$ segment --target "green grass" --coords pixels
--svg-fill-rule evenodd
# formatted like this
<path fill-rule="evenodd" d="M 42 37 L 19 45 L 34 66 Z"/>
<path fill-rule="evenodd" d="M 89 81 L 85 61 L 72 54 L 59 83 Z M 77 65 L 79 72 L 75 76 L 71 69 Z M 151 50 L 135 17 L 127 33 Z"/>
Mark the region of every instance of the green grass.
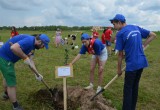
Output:
<path fill-rule="evenodd" d="M 160 33 L 157 32 L 157 38 L 153 41 L 145 52 L 149 63 L 149 67 L 145 69 L 143 73 L 140 81 L 139 94 L 137 105 L 137 110 L 160 110 L 160 86 L 159 88 L 160 82 L 160 68 L 159 63 L 160 65 L 159 39 Z M 65 54 L 64 47 L 56 48 L 53 44 L 53 37 L 56 32 L 49 31 L 45 31 L 45 33 L 50 37 L 51 41 L 49 45 L 49 50 L 44 49 L 36 51 L 35 58 L 35 62 L 38 70 L 44 77 L 44 79 L 51 88 L 53 88 L 57 85 L 62 85 L 63 83 L 62 79 L 55 79 L 55 66 L 63 66 L 65 59 Z M 32 100 L 32 95 L 41 89 L 45 89 L 43 83 L 37 81 L 29 68 L 21 61 L 20 61 L 15 64 L 15 66 L 17 77 L 17 96 L 18 100 L 25 109 L 26 110 L 49 110 L 48 105 L 40 104 L 40 105 Z M 90 55 L 84 55 L 79 61 L 74 64 L 74 78 L 67 78 L 67 86 L 79 86 L 83 87 L 89 85 L 89 69 Z M 121 110 L 123 94 L 123 85 L 124 81 L 123 80 L 124 76 L 119 78 L 107 88 L 103 94 L 105 98 L 111 100 L 113 106 L 115 106 L 119 110 Z M 104 74 L 103 87 L 116 75 L 117 67 L 117 56 L 113 56 L 109 58 L 105 66 Z M 0 110 L 11 110 L 11 103 L 8 101 L 4 101 L 0 100 Z M 10 31 L 4 31 L 0 30 L 1 40 L 5 42 L 10 36 Z M 69 50 L 69 62 L 76 56 L 79 50 Z M 19 31 L 19 33 L 25 33 L 29 34 L 42 33 L 37 31 Z M 74 33 L 76 32 L 63 31 L 63 37 L 67 37 L 68 33 Z M 77 42 L 78 45 L 81 46 L 80 37 L 80 33 L 78 33 Z M 96 68 L 95 77 L 95 85 L 97 85 L 97 70 Z M 4 92 L 2 86 L 0 86 L 0 93 Z M 0 82 L 2 85 L 2 75 L 0 75 Z M 88 31 L 88 33 L 92 33 Z"/>

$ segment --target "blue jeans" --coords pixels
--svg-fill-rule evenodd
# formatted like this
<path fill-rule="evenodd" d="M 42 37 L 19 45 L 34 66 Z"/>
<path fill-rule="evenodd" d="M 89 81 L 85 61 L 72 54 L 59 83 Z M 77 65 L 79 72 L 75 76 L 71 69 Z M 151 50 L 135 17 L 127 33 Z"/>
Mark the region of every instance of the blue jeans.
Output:
<path fill-rule="evenodd" d="M 121 109 L 126 110 L 135 110 L 136 106 L 136 105 L 138 94 L 139 81 L 141 77 L 141 75 L 143 71 L 143 69 L 138 69 L 140 70 L 130 71 L 126 71 L 125 74 L 124 91 L 123 89 L 123 108 Z"/>

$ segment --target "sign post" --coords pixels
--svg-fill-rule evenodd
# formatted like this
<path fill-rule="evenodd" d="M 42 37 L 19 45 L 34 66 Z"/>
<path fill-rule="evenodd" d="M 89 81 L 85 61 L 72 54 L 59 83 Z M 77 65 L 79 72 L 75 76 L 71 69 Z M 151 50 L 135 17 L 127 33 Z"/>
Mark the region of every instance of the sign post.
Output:
<path fill-rule="evenodd" d="M 67 110 L 67 87 L 66 78 L 69 77 L 73 77 L 73 66 L 71 65 L 67 66 L 56 66 L 55 69 L 55 78 L 63 78 L 63 90 L 64 104 L 64 110 Z"/>

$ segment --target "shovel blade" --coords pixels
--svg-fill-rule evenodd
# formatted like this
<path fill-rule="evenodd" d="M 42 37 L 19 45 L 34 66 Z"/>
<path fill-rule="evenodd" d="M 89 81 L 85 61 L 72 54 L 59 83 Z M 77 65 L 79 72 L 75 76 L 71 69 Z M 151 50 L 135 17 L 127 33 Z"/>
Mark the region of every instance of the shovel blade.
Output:
<path fill-rule="evenodd" d="M 105 90 L 103 87 L 102 89 L 91 98 L 90 101 L 93 101 L 96 96 L 97 96 Z"/>

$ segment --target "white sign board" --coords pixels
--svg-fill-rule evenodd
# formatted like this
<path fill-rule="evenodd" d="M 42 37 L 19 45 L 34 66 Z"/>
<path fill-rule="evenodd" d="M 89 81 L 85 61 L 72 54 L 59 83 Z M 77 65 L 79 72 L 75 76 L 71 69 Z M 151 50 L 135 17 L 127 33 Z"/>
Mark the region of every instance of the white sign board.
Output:
<path fill-rule="evenodd" d="M 56 66 L 55 74 L 56 78 L 65 77 L 73 77 L 73 70 L 72 66 Z"/>
<path fill-rule="evenodd" d="M 58 76 L 61 76 L 59 77 L 64 76 L 70 76 L 71 74 L 70 75 L 71 71 L 70 73 L 70 67 L 58 67 Z"/>
<path fill-rule="evenodd" d="M 0 42 L 0 46 L 1 46 L 5 43 L 2 42 Z"/>

